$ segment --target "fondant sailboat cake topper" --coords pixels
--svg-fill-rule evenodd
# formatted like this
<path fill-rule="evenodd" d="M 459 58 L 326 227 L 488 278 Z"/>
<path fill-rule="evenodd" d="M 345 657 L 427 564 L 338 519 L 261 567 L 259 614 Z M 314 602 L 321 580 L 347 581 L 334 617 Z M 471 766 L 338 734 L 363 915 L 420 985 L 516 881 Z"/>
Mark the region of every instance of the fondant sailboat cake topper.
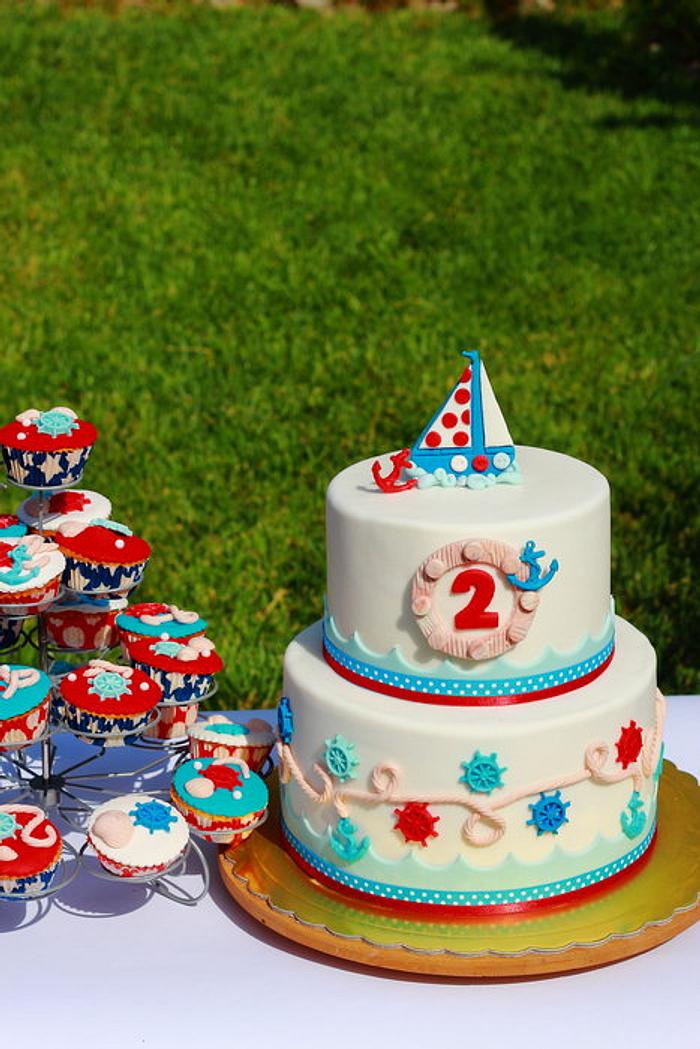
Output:
<path fill-rule="evenodd" d="M 498 483 L 518 484 L 521 477 L 516 461 L 515 447 L 478 352 L 462 351 L 467 363 L 458 381 L 441 407 L 431 419 L 412 447 L 390 456 L 392 467 L 384 473 L 378 459 L 372 466 L 373 479 L 381 491 L 389 493 L 432 487 L 482 489 Z"/>

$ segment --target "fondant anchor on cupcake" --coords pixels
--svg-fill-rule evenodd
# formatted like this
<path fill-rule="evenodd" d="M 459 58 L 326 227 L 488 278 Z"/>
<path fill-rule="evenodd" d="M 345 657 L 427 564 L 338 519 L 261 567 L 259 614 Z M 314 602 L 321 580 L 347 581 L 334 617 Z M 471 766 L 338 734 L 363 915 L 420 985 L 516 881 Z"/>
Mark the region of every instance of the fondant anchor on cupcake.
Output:
<path fill-rule="evenodd" d="M 553 559 L 544 575 L 539 562 L 545 555 L 545 551 L 536 549 L 535 541 L 527 540 L 520 556 L 520 561 L 529 568 L 529 576 L 524 580 L 520 579 L 516 573 L 507 574 L 508 581 L 515 587 L 522 590 L 537 591 L 549 583 L 559 569 L 558 559 Z"/>

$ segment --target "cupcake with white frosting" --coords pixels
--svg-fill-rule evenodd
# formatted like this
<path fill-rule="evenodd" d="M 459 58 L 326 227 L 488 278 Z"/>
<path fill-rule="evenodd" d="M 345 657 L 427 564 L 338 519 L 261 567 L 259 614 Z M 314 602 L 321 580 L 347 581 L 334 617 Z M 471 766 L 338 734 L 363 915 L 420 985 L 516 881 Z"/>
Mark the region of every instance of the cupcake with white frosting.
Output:
<path fill-rule="evenodd" d="M 30 534 L 22 537 L 0 540 L 0 606 L 11 615 L 31 614 L 44 609 L 55 599 L 59 591 L 65 566 L 65 560 L 56 544 L 38 535 Z"/>
<path fill-rule="evenodd" d="M 44 495 L 34 494 L 23 501 L 18 508 L 17 517 L 25 527 L 49 537 L 53 535 L 65 524 L 79 524 L 84 527 L 94 519 L 109 519 L 113 506 L 108 498 L 97 492 L 84 489 L 72 489 Z"/>
<path fill-rule="evenodd" d="M 171 803 L 145 794 L 131 794 L 109 800 L 93 811 L 88 827 L 88 839 L 95 851 L 101 864 L 111 873 L 124 878 L 157 875 L 170 867 L 182 856 L 189 842 L 189 829 L 183 817 Z"/>

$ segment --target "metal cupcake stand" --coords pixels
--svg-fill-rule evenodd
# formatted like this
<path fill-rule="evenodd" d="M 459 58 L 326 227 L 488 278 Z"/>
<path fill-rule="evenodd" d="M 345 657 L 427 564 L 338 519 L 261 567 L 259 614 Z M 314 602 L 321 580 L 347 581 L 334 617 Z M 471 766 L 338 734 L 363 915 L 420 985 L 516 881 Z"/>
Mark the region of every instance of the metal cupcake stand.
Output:
<path fill-rule="evenodd" d="M 74 730 L 61 716 L 53 697 L 46 726 L 35 740 L 0 745 L 0 803 L 30 803 L 44 810 L 50 818 L 59 817 L 70 829 L 84 834 L 93 809 L 111 798 L 134 792 L 167 798 L 167 790 L 147 790 L 147 777 L 171 772 L 188 754 L 188 735 L 163 740 L 143 735 L 161 719 L 164 709 L 206 703 L 217 691 L 216 683 L 206 695 L 183 702 L 162 701 L 147 724 L 119 736 Z M 120 877 L 105 870 L 92 852 L 87 836 L 79 850 L 64 839 L 59 867 L 46 889 L 16 896 L 0 891 L 0 901 L 31 902 L 56 895 L 68 886 L 82 870 L 96 878 L 115 883 L 142 884 L 175 903 L 194 907 L 208 892 L 210 877 L 205 855 L 191 835 L 202 836 L 190 826 L 190 840 L 183 853 L 167 868 L 155 875 Z M 53 598 L 32 605 L 3 605 L 0 594 L 0 618 L 22 623 L 19 635 L 13 646 L 0 652 L 0 663 L 21 662 L 28 647 L 34 650 L 39 668 L 50 677 L 55 688 L 66 673 L 92 658 L 102 658 L 114 650 L 107 648 L 62 648 L 49 641 L 45 616 L 62 596 L 80 593 L 63 586 Z M 64 485 L 39 488 L 20 483 L 9 477 L 2 487 L 16 487 L 33 493 L 39 501 L 38 530 L 42 536 L 49 496 L 79 485 L 81 478 Z M 92 749 L 83 759 L 62 764 L 60 740 L 68 732 Z M 119 748 L 119 753 L 139 761 L 148 753 L 150 760 L 127 769 L 104 768 L 106 756 Z M 126 587 L 119 591 L 89 590 L 89 596 L 107 598 L 125 595 Z M 199 885 L 193 892 L 184 882 L 183 874 L 196 874 Z M 71 657 L 78 659 L 73 665 L 66 659 Z M 119 656 L 111 661 L 124 662 Z"/>

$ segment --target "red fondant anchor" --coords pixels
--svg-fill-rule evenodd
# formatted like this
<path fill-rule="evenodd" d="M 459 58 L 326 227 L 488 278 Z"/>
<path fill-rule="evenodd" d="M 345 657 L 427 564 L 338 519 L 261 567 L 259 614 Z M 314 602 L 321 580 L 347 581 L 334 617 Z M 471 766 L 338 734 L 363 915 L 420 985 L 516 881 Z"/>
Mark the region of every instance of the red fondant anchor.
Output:
<path fill-rule="evenodd" d="M 412 478 L 404 482 L 399 481 L 402 470 L 411 466 L 410 455 L 410 449 L 406 448 L 391 456 L 392 470 L 386 475 L 382 477 L 380 460 L 376 460 L 372 466 L 372 475 L 377 486 L 385 493 L 393 493 L 413 489 L 417 484 L 417 479 Z"/>

